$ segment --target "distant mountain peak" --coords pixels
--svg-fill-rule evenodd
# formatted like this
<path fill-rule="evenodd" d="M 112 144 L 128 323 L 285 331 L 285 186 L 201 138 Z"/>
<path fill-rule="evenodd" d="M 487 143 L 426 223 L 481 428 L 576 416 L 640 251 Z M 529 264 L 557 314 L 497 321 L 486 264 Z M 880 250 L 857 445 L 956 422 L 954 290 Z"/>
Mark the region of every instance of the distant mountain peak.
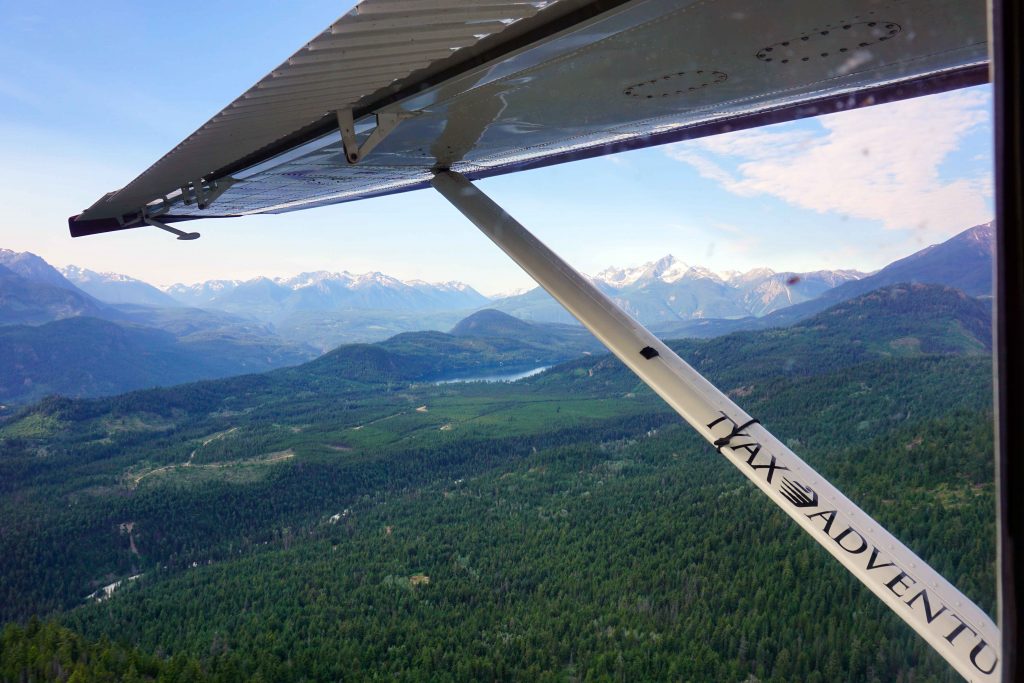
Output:
<path fill-rule="evenodd" d="M 98 272 L 75 265 L 69 265 L 59 270 L 64 277 L 80 289 L 99 300 L 111 304 L 135 304 L 149 306 L 174 307 L 180 305 L 165 292 L 141 280 L 123 274 L 106 272 Z"/>
<path fill-rule="evenodd" d="M 472 310 L 486 303 L 488 299 L 464 282 L 427 283 L 421 280 L 404 281 L 380 271 L 361 272 L 316 270 L 303 272 L 291 277 L 259 277 L 246 280 L 220 280 L 203 282 L 192 285 L 175 285 L 164 290 L 182 304 L 200 308 L 213 309 L 284 325 L 295 316 L 301 317 L 316 312 L 334 312 L 364 310 L 380 311 L 382 315 L 391 312 L 424 314 L 445 311 L 465 311 Z"/>
<path fill-rule="evenodd" d="M 374 271 L 355 276 L 350 287 L 355 288 L 361 288 L 369 286 L 379 286 L 396 289 L 410 286 L 395 278 L 378 271 Z"/>
<path fill-rule="evenodd" d="M 309 287 L 319 286 L 325 283 L 337 283 L 343 286 L 347 285 L 352 282 L 354 276 L 346 271 L 340 272 L 320 271 L 304 272 L 288 278 L 281 277 L 274 279 L 274 282 L 293 290 Z"/>
<path fill-rule="evenodd" d="M 474 289 L 469 285 L 459 281 L 448 281 L 441 283 L 437 283 L 433 286 L 438 286 L 443 288 L 455 290 L 460 291 L 468 291 Z"/>
<path fill-rule="evenodd" d="M 133 277 L 122 274 L 110 272 L 100 272 L 81 267 L 74 265 L 69 265 L 58 269 L 67 279 L 77 284 L 80 281 L 103 281 L 127 283 L 144 283 L 143 281 Z"/>
<path fill-rule="evenodd" d="M 535 325 L 494 309 L 483 309 L 472 314 L 455 325 L 450 333 L 456 336 L 481 337 L 513 337 L 525 333 L 532 333 L 537 329 Z"/>
<path fill-rule="evenodd" d="M 745 272 L 732 271 L 721 274 L 703 266 L 687 264 L 670 254 L 635 268 L 607 268 L 591 279 L 609 290 L 613 300 L 646 325 L 663 325 L 698 319 L 715 318 L 733 320 L 752 316 L 760 317 L 791 305 L 807 301 L 838 285 L 864 277 L 863 273 L 853 270 L 826 270 L 802 273 L 788 272 L 780 273 L 765 267 L 751 269 Z M 493 306 L 535 322 L 570 322 L 567 314 L 541 290 L 535 289 L 523 294 L 492 298 Z"/>
<path fill-rule="evenodd" d="M 760 267 L 749 270 L 745 272 L 737 271 L 730 271 L 724 274 L 724 278 L 726 282 L 732 285 L 740 284 L 756 280 L 768 278 L 776 274 L 775 270 L 765 267 Z"/>
<path fill-rule="evenodd" d="M 493 301 L 500 301 L 500 300 L 524 295 L 534 290 L 534 287 L 520 287 L 494 293 L 487 298 Z M 596 278 L 591 278 L 592 280 L 596 280 Z"/>
<path fill-rule="evenodd" d="M 670 255 L 669 255 L 655 263 L 655 271 L 651 274 L 661 281 L 669 283 L 675 282 L 687 276 L 694 268 Z"/>
<path fill-rule="evenodd" d="M 995 220 L 974 226 L 962 233 L 969 238 L 991 244 L 994 243 L 995 233 Z"/>
<path fill-rule="evenodd" d="M 966 243 L 974 243 L 979 245 L 993 253 L 995 248 L 995 220 L 986 223 L 977 225 L 961 233 L 952 239 L 961 239 Z"/>
<path fill-rule="evenodd" d="M 672 282 L 683 278 L 691 267 L 669 254 L 657 260 L 646 263 L 638 267 L 624 268 L 609 267 L 597 274 L 594 279 L 616 288 L 622 288 L 636 283 L 657 280 Z"/>
<path fill-rule="evenodd" d="M 420 279 L 404 280 L 388 275 L 379 271 L 371 271 L 363 273 L 353 273 L 347 270 L 339 272 L 321 270 L 301 273 L 292 277 L 280 277 L 273 280 L 280 285 L 294 290 L 322 285 L 326 283 L 337 285 L 348 288 L 359 288 L 377 284 L 388 288 L 399 289 L 406 287 L 411 287 L 421 289 L 436 289 L 448 291 L 467 292 L 476 291 L 470 286 L 460 281 L 428 282 Z"/>
<path fill-rule="evenodd" d="M 39 256 L 31 252 L 16 252 L 10 249 L 0 249 L 0 264 L 6 267 L 16 274 L 36 283 L 59 287 L 75 291 L 80 291 L 55 268 Z"/>
<path fill-rule="evenodd" d="M 475 292 L 475 290 L 469 285 L 460 281 L 430 282 L 418 280 L 414 280 L 404 281 L 404 284 L 417 288 L 426 289 L 435 289 L 450 292 Z"/>
<path fill-rule="evenodd" d="M 690 266 L 684 273 L 674 280 L 666 279 L 665 277 L 659 278 L 666 282 L 672 282 L 685 279 L 705 279 L 717 282 L 725 282 L 718 274 L 711 270 L 702 266 Z"/>
<path fill-rule="evenodd" d="M 754 268 L 747 271 L 730 271 L 719 273 L 702 265 L 690 265 L 669 254 L 659 259 L 639 266 L 623 268 L 609 267 L 594 276 L 594 280 L 616 289 L 622 289 L 635 285 L 642 285 L 657 282 L 672 284 L 688 281 L 706 280 L 735 287 L 744 287 L 753 283 L 758 283 L 779 275 L 775 270 L 765 267 Z M 839 271 L 817 271 L 812 275 L 823 276 L 827 273 L 839 273 L 839 281 L 863 276 L 856 270 L 841 270 Z M 802 275 L 793 273 L 789 275 Z"/>

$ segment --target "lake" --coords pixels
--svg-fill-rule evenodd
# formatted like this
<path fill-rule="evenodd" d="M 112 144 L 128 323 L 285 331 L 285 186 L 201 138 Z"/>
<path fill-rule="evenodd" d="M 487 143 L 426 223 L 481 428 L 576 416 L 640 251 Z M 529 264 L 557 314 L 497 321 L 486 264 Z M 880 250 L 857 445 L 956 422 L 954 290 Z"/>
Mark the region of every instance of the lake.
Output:
<path fill-rule="evenodd" d="M 434 384 L 466 383 L 471 382 L 486 382 L 490 383 L 505 382 L 513 382 L 536 375 L 552 366 L 542 366 L 530 370 L 513 373 L 497 374 L 463 377 L 439 380 L 435 381 Z"/>

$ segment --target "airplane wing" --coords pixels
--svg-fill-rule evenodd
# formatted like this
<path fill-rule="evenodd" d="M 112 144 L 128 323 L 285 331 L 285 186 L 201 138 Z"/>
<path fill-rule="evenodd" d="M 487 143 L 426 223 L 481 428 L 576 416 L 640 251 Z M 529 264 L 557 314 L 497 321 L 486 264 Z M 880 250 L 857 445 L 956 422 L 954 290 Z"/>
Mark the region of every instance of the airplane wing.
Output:
<path fill-rule="evenodd" d="M 452 170 L 472 179 L 975 84 L 988 80 L 985 0 L 473 0 L 364 0 L 249 89 L 122 189 L 107 194 L 69 222 L 72 237 L 142 226 L 152 217 L 164 224 L 189 219 L 284 212 L 427 187 L 437 169 Z"/>

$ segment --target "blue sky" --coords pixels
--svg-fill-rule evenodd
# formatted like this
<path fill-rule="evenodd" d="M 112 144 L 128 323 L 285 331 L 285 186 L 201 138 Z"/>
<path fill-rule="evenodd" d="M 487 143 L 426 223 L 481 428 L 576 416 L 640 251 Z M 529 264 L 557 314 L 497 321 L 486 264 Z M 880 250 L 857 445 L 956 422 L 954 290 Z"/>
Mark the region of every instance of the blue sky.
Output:
<path fill-rule="evenodd" d="M 383 271 L 405 279 L 462 280 L 487 293 L 529 286 L 531 281 L 438 196 L 425 191 L 277 216 L 260 216 L 203 223 L 203 239 L 184 244 L 152 229 L 70 240 L 65 219 L 135 176 L 350 7 L 349 2 L 220 2 L 197 6 L 113 1 L 16 3 L 0 0 L 0 58 L 7 67 L 0 77 L 0 247 L 35 252 L 51 262 L 123 273 L 159 284 L 221 278 L 288 275 L 307 270 Z M 990 88 L 985 86 L 927 98 L 485 180 L 480 186 L 583 272 L 595 273 L 610 265 L 636 265 L 668 254 L 715 270 L 853 268 L 869 271 L 992 217 Z"/>

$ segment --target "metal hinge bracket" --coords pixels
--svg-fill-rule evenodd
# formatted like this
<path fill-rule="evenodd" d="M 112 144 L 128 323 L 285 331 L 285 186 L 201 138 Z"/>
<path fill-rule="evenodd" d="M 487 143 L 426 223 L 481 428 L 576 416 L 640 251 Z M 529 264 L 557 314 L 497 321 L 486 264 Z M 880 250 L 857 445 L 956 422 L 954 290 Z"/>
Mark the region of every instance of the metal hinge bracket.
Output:
<path fill-rule="evenodd" d="M 357 142 L 352 109 L 336 110 L 336 115 L 346 159 L 349 164 L 355 164 L 360 161 L 374 148 L 402 121 L 416 115 L 408 112 L 378 112 L 375 116 L 377 125 L 361 145 Z"/>
<path fill-rule="evenodd" d="M 205 210 L 214 203 L 236 180 L 229 178 L 222 178 L 217 180 L 204 182 L 203 179 L 188 181 L 181 187 L 181 200 L 186 205 L 196 204 L 198 209 Z"/>

